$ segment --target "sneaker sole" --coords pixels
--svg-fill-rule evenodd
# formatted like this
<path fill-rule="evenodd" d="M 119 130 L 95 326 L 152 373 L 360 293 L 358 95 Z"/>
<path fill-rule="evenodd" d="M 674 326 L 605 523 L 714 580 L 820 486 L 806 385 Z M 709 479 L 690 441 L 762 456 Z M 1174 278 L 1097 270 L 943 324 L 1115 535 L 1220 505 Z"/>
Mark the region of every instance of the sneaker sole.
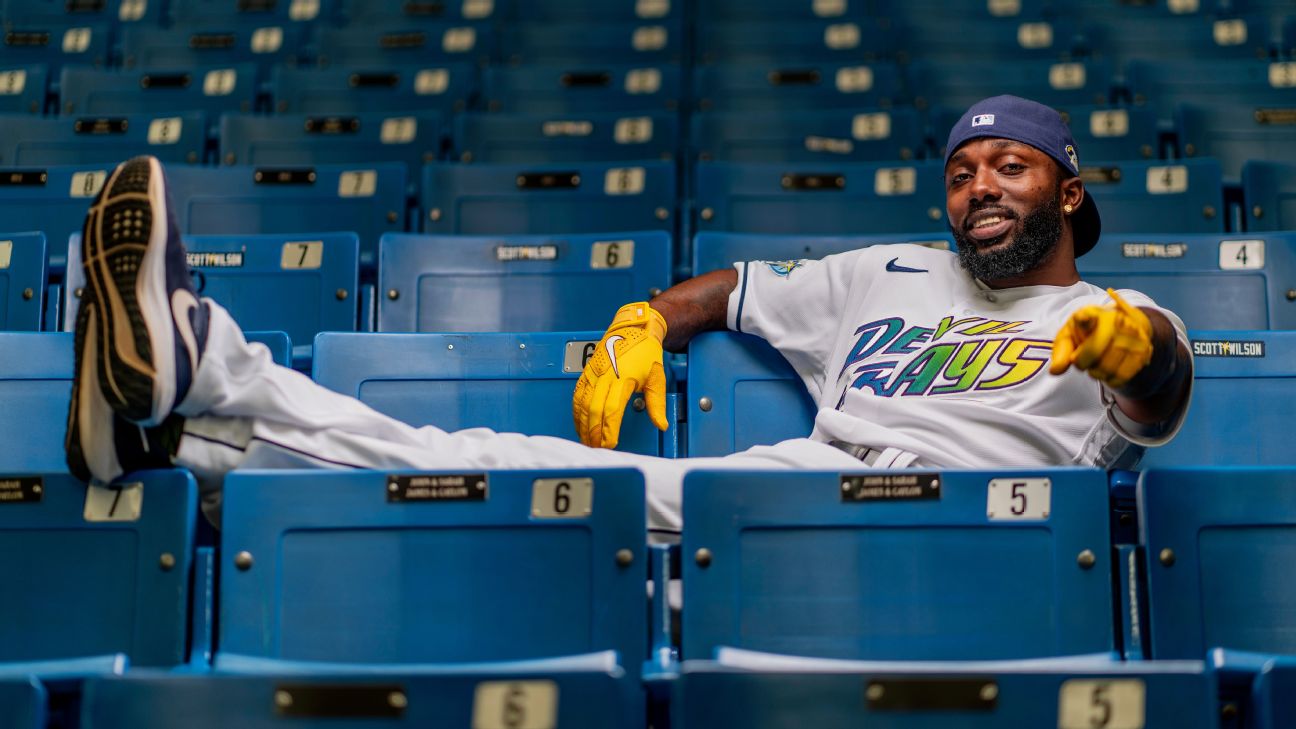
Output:
<path fill-rule="evenodd" d="M 98 326 L 98 377 L 104 397 L 114 410 L 129 420 L 146 425 L 158 424 L 171 412 L 175 398 L 174 326 L 166 296 L 165 262 L 167 241 L 166 202 L 160 165 L 154 158 L 135 158 L 117 167 L 88 212 L 83 233 L 83 267 L 95 301 L 94 313 Z"/>

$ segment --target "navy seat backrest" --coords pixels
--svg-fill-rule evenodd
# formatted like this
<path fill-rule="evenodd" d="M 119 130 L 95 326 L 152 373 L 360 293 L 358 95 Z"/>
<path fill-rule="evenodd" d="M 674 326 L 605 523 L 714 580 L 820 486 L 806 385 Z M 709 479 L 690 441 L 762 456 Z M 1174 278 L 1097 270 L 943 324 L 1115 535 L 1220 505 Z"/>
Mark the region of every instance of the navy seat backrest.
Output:
<path fill-rule="evenodd" d="M 271 116 L 233 114 L 223 115 L 220 121 L 219 162 L 225 165 L 298 165 L 376 162 L 403 162 L 407 169 L 407 179 L 416 181 L 421 165 L 439 158 L 445 132 L 443 116 L 435 112 L 361 112 L 341 115 L 294 114 Z"/>
<path fill-rule="evenodd" d="M 205 150 L 207 121 L 201 112 L 177 112 L 164 114 L 132 114 L 108 117 L 36 117 L 12 115 L 0 116 L 0 165 L 58 165 L 115 164 L 136 155 L 150 154 L 167 163 L 202 163 Z"/>
<path fill-rule="evenodd" d="M 311 0 L 304 2 L 292 2 L 284 1 L 230 3 L 223 0 L 169 0 L 167 4 L 169 17 L 174 23 L 220 24 L 251 22 L 283 23 L 288 21 L 301 24 L 323 22 L 332 19 L 336 4 L 341 0 Z"/>
<path fill-rule="evenodd" d="M 203 68 L 106 70 L 79 66 L 64 68 L 60 84 L 60 112 L 65 115 L 144 114 L 174 114 L 178 112 L 205 112 L 211 120 L 223 112 L 249 112 L 253 110 L 257 95 L 255 66 L 246 64 Z"/>
<path fill-rule="evenodd" d="M 105 182 L 114 165 L 10 167 L 0 172 L 11 183 L 0 188 L 0 217 L 10 229 L 41 231 L 45 234 L 51 272 L 62 272 L 65 264 L 68 242 L 72 234 L 80 234 L 89 204 Z"/>
<path fill-rule="evenodd" d="M 1081 162 L 1081 176 L 1085 183 L 1086 193 L 1092 195 L 1099 208 L 1103 233 L 1223 233 L 1225 223 L 1222 172 L 1219 162 L 1212 159 L 1198 159 L 1167 161 L 1128 161 L 1096 162 L 1091 158 Z"/>
<path fill-rule="evenodd" d="M 1270 51 L 1270 30 L 1265 18 L 1259 15 L 1231 15 L 1224 17 L 1202 14 L 1189 14 L 1184 16 L 1147 15 L 1140 17 L 1128 15 L 1117 20 L 1087 23 L 1084 44 L 1097 56 L 1119 63 L 1135 60 L 1153 60 L 1232 59 L 1251 60 L 1267 58 Z"/>
<path fill-rule="evenodd" d="M 436 63 L 488 63 L 496 60 L 497 42 L 494 28 L 488 23 L 465 21 L 437 22 L 418 22 L 387 25 L 352 25 L 345 28 L 322 27 L 318 33 L 318 62 L 323 66 L 350 68 Z"/>
<path fill-rule="evenodd" d="M 5 0 L 0 5 L 5 20 L 20 25 L 49 23 L 70 24 L 87 23 L 124 27 L 137 23 L 148 23 L 157 24 L 163 17 L 163 3 L 134 0 L 105 0 L 101 2 L 70 3 L 65 0 Z"/>
<path fill-rule="evenodd" d="M 45 687 L 34 677 L 28 676 L 21 678 L 12 678 L 0 679 L 0 718 L 4 719 L 7 726 L 11 726 L 15 729 L 42 729 L 46 728 L 48 695 Z"/>
<path fill-rule="evenodd" d="M 899 66 L 892 62 L 881 61 L 872 63 L 760 64 L 719 64 L 695 68 L 692 77 L 694 105 L 700 111 L 773 111 L 792 109 L 851 109 L 866 110 L 892 106 L 905 98 Z"/>
<path fill-rule="evenodd" d="M 73 374 L 73 338 L 71 334 L 44 332 L 0 332 L 0 408 L 7 416 L 0 419 L 0 471 L 11 473 L 51 473 L 65 470 L 64 440 Z"/>
<path fill-rule="evenodd" d="M 463 114 L 455 117 L 454 158 L 462 162 L 505 163 L 601 162 L 635 160 L 673 160 L 680 144 L 679 120 L 677 115 L 663 112 L 583 112 L 578 114 Z"/>
<path fill-rule="evenodd" d="M 1296 229 L 1296 164 L 1257 160 L 1251 160 L 1244 165 L 1242 171 L 1242 183 L 1244 203 L 1243 217 L 1247 231 L 1279 231 Z"/>
<path fill-rule="evenodd" d="M 530 23 L 556 23 L 570 21 L 577 21 L 601 23 L 614 22 L 657 22 L 669 24 L 679 24 L 686 15 L 686 4 L 677 0 L 551 0 L 533 0 L 529 2 L 510 2 L 503 13 L 509 20 Z"/>
<path fill-rule="evenodd" d="M 436 2 L 414 3 L 407 0 L 334 0 L 340 26 L 396 23 L 404 21 L 413 22 L 458 20 L 477 21 L 497 20 L 507 15 L 507 10 L 514 4 L 506 0 L 463 0 L 459 2 L 440 3 Z"/>
<path fill-rule="evenodd" d="M 17 66 L 5 65 L 0 67 L 0 112 L 22 114 L 42 114 L 45 108 L 48 79 L 48 68 L 44 65 Z"/>
<path fill-rule="evenodd" d="M 6 23 L 6 31 L 0 43 L 0 66 L 45 65 L 52 76 L 68 66 L 81 66 L 102 67 L 108 64 L 111 47 L 110 26 L 102 22 L 82 22 L 68 20 L 22 22 L 13 24 Z"/>
<path fill-rule="evenodd" d="M 574 67 L 570 65 L 531 65 L 520 67 L 490 67 L 483 71 L 483 107 L 488 111 L 562 114 L 595 111 L 621 112 L 628 111 L 674 111 L 679 108 L 683 84 L 679 66 L 667 64 L 629 64 L 598 63 Z"/>
<path fill-rule="evenodd" d="M 1284 108 L 1264 108 L 1264 104 L 1206 106 L 1181 104 L 1175 112 L 1180 152 L 1185 157 L 1211 157 L 1220 160 L 1225 178 L 1231 181 L 1238 180 L 1245 164 L 1250 160 L 1292 160 L 1296 158 L 1296 97 L 1293 97 L 1292 104 Z"/>
<path fill-rule="evenodd" d="M 897 23 L 894 31 L 902 40 L 904 52 L 911 58 L 956 62 L 960 60 L 1010 63 L 1038 60 L 1063 60 L 1082 55 L 1083 39 L 1078 25 L 1070 15 L 965 19 L 958 23 L 948 23 L 945 13 L 926 18 L 911 16 Z"/>
<path fill-rule="evenodd" d="M 309 25 L 271 17 L 221 23 L 210 21 L 178 25 L 165 28 L 136 24 L 122 30 L 120 40 L 125 68 L 158 68 L 225 67 L 240 64 L 252 64 L 258 67 L 258 80 L 264 80 L 270 68 L 279 64 L 292 65 L 298 62 L 300 53 L 308 41 Z"/>
<path fill-rule="evenodd" d="M 711 112 L 693 116 L 691 141 L 694 158 L 703 161 L 753 162 L 808 162 L 910 160 L 927 156 L 923 124 L 918 112 L 912 109 L 899 108 L 859 111 L 819 111 Z"/>
<path fill-rule="evenodd" d="M 17 331 L 40 331 L 42 327 L 42 310 L 46 281 L 47 264 L 45 236 L 39 232 L 0 234 L 0 330 Z"/>
<path fill-rule="evenodd" d="M 1104 61 L 1071 59 L 1051 61 L 1044 60 L 1026 61 L 917 61 L 908 68 L 908 75 L 918 107 L 947 107 L 953 123 L 971 105 L 986 97 L 1002 94 L 1014 94 L 1059 108 L 1106 104 L 1110 100 L 1112 83 L 1112 66 Z M 943 145 L 950 125 L 937 123 L 935 130 L 937 144 Z"/>
<path fill-rule="evenodd" d="M 1138 105 L 1147 105 L 1157 111 L 1159 118 L 1168 122 L 1172 120 L 1175 106 L 1181 103 L 1190 103 L 1213 107 L 1262 105 L 1291 107 L 1296 104 L 1296 63 L 1261 60 L 1184 60 L 1148 61 L 1136 60 L 1128 63 L 1125 72 L 1125 84 L 1134 103 Z"/>
<path fill-rule="evenodd" d="M 398 66 L 390 64 L 357 68 L 301 69 L 278 67 L 273 72 L 271 84 L 272 105 L 277 114 L 356 114 L 364 112 L 408 112 L 413 109 L 449 113 L 465 110 L 476 92 L 477 79 L 475 67 L 467 64 L 427 63 L 423 65 Z"/>
<path fill-rule="evenodd" d="M 594 23 L 583 21 L 577 22 L 505 25 L 501 32 L 500 46 L 504 62 L 514 64 L 545 64 L 566 63 L 576 65 L 607 63 L 649 64 L 678 63 L 682 60 L 685 42 L 683 27 L 679 23 L 669 24 L 656 21 Z"/>
<path fill-rule="evenodd" d="M 889 22 L 879 19 L 863 18 L 802 21 L 792 20 L 718 23 L 704 24 L 698 27 L 695 52 L 697 63 L 746 63 L 755 64 L 872 61 L 893 58 L 900 47 L 901 39 Z"/>

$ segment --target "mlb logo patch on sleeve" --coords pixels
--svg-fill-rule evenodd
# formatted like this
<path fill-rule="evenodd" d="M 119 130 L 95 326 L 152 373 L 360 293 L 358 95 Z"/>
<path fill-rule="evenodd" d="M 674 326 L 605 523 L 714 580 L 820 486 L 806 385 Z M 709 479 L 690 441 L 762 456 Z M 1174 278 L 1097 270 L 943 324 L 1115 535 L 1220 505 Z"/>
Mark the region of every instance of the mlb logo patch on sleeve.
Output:
<path fill-rule="evenodd" d="M 995 121 L 995 114 L 981 114 L 973 117 L 972 122 L 972 127 L 987 126 L 994 125 Z"/>

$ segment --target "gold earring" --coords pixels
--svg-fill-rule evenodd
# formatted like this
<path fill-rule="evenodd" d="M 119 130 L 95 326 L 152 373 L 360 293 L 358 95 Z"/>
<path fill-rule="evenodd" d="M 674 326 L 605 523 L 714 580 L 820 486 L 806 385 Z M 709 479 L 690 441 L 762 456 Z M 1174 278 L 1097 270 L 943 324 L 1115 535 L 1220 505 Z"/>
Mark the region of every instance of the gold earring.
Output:
<path fill-rule="evenodd" d="M 1071 204 L 1065 204 L 1063 208 L 1065 213 L 1069 214 L 1073 212 L 1074 208 Z"/>

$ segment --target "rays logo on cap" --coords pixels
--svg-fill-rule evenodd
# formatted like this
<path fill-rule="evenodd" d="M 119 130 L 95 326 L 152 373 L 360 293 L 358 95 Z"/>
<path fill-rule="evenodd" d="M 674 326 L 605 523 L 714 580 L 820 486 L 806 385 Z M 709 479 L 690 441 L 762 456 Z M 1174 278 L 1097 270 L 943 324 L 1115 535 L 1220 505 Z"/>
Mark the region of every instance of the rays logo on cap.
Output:
<path fill-rule="evenodd" d="M 1078 159 L 1077 154 L 1073 145 L 1066 145 L 1065 151 L 1072 166 L 1078 173 L 1079 170 Z"/>
<path fill-rule="evenodd" d="M 987 126 L 994 125 L 995 121 L 995 114 L 981 114 L 973 117 L 972 122 L 972 127 Z"/>

